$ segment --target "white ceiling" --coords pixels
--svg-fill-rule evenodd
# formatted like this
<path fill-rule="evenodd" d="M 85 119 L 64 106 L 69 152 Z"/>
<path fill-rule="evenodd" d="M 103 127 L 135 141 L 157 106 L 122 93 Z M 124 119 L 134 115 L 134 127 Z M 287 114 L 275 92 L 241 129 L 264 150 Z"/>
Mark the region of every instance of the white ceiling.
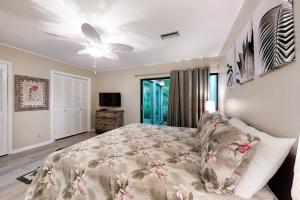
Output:
<path fill-rule="evenodd" d="M 45 35 L 45 31 L 85 40 L 80 29 L 82 22 L 87 22 L 98 28 L 103 34 L 103 41 L 124 43 L 135 47 L 134 52 L 120 53 L 120 60 L 116 61 L 98 57 L 97 64 L 98 70 L 107 70 L 161 63 L 201 57 L 209 57 L 218 55 L 230 31 L 244 0 L 128 0 L 31 0 L 0 0 L 0 42 L 4 43 L 59 60 L 85 67 L 91 68 L 94 60 L 88 55 L 77 55 L 77 50 L 84 49 L 81 45 L 68 41 L 64 41 Z M 160 34 L 166 33 L 179 30 L 181 37 L 167 40 L 160 40 Z"/>

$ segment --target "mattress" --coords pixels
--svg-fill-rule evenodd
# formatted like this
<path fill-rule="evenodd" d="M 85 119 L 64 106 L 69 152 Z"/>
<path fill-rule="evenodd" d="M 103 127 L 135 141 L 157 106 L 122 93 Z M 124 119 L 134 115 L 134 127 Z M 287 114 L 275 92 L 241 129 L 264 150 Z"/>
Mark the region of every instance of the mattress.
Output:
<path fill-rule="evenodd" d="M 240 198 L 231 194 L 209 194 L 204 189 L 199 174 L 199 167 L 200 163 L 197 144 L 199 140 L 196 134 L 196 129 L 138 124 L 132 124 L 103 134 L 53 153 L 46 158 L 25 195 L 25 199 L 45 199 L 50 200 L 59 199 L 68 199 L 111 200 L 115 199 L 122 200 L 127 200 L 131 199 L 140 200 L 199 200 L 203 199 L 208 200 L 230 200 L 234 199 L 239 200 Z M 266 187 L 253 197 L 253 200 L 272 200 L 276 198 L 269 189 Z"/>

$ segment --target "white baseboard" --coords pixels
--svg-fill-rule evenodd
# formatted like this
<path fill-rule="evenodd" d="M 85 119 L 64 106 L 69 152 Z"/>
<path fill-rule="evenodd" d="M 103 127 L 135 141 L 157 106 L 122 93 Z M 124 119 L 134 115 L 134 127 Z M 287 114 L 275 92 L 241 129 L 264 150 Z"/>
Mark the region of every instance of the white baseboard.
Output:
<path fill-rule="evenodd" d="M 10 153 L 10 154 L 14 154 L 30 150 L 36 148 L 49 144 L 53 142 L 54 142 L 54 140 L 50 140 L 48 141 L 47 141 L 39 143 L 24 147 L 16 149 L 13 149 Z"/>

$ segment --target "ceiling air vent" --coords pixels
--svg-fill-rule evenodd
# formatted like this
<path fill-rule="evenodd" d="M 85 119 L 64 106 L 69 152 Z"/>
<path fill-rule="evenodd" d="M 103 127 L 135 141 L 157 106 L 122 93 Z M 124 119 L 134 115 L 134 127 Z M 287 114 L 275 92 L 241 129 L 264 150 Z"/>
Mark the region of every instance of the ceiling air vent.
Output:
<path fill-rule="evenodd" d="M 165 33 L 167 34 L 162 34 L 161 37 L 162 40 L 168 39 L 176 37 L 179 37 L 180 35 L 178 31 L 174 31 L 176 32 Z"/>

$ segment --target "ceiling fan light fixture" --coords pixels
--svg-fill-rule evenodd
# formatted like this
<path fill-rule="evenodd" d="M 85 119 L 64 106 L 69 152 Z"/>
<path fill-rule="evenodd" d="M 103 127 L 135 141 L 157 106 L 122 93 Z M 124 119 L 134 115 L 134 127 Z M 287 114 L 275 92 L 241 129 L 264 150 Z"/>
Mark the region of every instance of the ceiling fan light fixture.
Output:
<path fill-rule="evenodd" d="M 102 57 L 105 53 L 101 48 L 93 47 L 88 47 L 87 50 L 89 54 L 93 57 Z"/>
<path fill-rule="evenodd" d="M 134 50 L 134 48 L 128 45 L 117 43 L 107 43 L 103 41 L 101 36 L 94 27 L 87 23 L 83 23 L 81 26 L 81 30 L 83 35 L 88 42 L 87 43 L 79 42 L 72 38 L 65 36 L 58 35 L 53 33 L 49 33 L 45 32 L 45 34 L 58 38 L 66 40 L 76 41 L 78 43 L 85 46 L 85 48 L 77 52 L 78 55 L 89 55 L 92 57 L 96 58 L 103 57 L 114 60 L 119 60 L 119 56 L 117 53 L 132 51 Z"/>

